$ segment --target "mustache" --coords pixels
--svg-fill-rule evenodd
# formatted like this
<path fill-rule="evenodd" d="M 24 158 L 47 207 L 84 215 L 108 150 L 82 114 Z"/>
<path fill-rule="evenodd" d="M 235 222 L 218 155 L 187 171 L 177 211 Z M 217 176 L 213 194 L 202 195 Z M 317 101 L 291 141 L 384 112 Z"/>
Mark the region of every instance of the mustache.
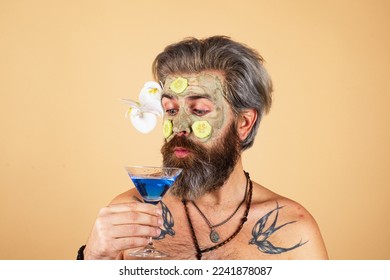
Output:
<path fill-rule="evenodd" d="M 170 141 L 165 143 L 163 147 L 163 150 L 168 151 L 173 151 L 174 148 L 179 147 L 186 149 L 190 151 L 195 154 L 201 153 L 204 149 L 202 145 L 198 144 L 184 136 L 180 136 L 176 135 Z"/>

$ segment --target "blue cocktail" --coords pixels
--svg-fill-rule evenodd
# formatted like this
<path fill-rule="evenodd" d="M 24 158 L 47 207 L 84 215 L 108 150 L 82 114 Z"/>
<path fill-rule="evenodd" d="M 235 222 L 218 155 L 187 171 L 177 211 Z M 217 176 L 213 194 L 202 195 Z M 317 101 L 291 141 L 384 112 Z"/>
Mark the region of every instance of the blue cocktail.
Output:
<path fill-rule="evenodd" d="M 175 178 L 148 178 L 133 176 L 131 178 L 138 191 L 143 198 L 145 202 L 149 203 L 156 204 L 161 200 L 165 193 L 169 190 L 170 186 L 175 182 Z"/>
<path fill-rule="evenodd" d="M 179 168 L 161 167 L 133 166 L 126 166 L 125 168 L 127 172 L 141 196 L 146 203 L 157 204 L 166 193 L 183 170 Z M 169 256 L 166 253 L 156 250 L 153 244 L 152 237 L 150 237 L 148 245 L 142 250 L 130 253 L 131 256 L 154 258 L 160 258 Z"/>

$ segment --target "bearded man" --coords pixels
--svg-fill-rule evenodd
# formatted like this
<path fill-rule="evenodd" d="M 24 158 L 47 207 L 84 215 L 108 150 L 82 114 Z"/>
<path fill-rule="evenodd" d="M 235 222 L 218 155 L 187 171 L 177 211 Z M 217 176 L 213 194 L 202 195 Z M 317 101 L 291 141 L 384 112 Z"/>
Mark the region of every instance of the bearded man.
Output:
<path fill-rule="evenodd" d="M 309 212 L 296 202 L 275 193 L 251 180 L 242 163 L 241 153 L 252 146 L 263 115 L 270 110 L 272 85 L 261 56 L 254 50 L 225 36 L 214 36 L 204 39 L 190 38 L 169 46 L 156 57 L 153 66 L 154 78 L 163 84 L 161 104 L 164 110 L 164 122 L 169 128 L 165 134 L 165 141 L 161 150 L 164 166 L 183 168 L 182 173 L 159 205 L 143 204 L 137 191 L 132 189 L 116 197 L 110 205 L 101 209 L 86 245 L 79 250 L 79 259 L 131 259 L 128 253 L 146 245 L 150 236 L 155 237 L 154 246 L 169 254 L 168 259 L 327 259 L 327 252 L 317 224 Z"/>

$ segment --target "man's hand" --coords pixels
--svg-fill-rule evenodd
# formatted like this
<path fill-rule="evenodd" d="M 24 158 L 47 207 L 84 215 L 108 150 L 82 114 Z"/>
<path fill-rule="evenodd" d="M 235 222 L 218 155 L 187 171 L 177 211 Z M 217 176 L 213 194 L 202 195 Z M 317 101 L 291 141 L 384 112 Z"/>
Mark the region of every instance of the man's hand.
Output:
<path fill-rule="evenodd" d="M 135 201 L 130 203 L 120 204 L 115 204 L 102 208 L 99 213 L 84 251 L 84 259 L 115 259 L 121 251 L 138 247 L 142 247 L 148 243 L 148 236 L 156 237 L 159 236 L 161 230 L 159 228 L 162 224 L 161 210 L 154 205 Z"/>

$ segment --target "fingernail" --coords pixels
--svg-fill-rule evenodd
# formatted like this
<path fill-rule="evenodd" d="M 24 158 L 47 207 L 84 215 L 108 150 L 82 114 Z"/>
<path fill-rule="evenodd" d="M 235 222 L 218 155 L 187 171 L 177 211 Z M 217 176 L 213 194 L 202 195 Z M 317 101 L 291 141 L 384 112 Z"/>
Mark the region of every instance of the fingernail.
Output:
<path fill-rule="evenodd" d="M 162 210 L 159 208 L 157 208 L 156 211 L 157 214 L 161 216 L 162 214 Z"/>
<path fill-rule="evenodd" d="M 158 219 L 158 225 L 161 226 L 163 225 L 163 220 L 162 219 Z"/>

